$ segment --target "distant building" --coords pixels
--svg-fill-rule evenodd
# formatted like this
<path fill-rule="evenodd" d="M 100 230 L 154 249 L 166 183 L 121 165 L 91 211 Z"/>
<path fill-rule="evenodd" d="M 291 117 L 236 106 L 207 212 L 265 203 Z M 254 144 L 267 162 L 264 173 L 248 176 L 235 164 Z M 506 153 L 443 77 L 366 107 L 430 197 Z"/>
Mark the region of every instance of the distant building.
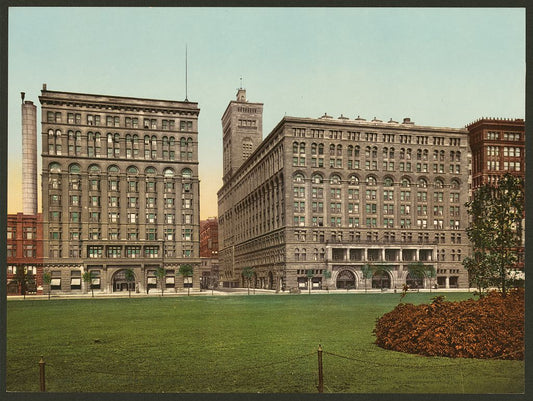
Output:
<path fill-rule="evenodd" d="M 514 174 L 525 178 L 525 121 L 522 119 L 510 119 L 482 118 L 472 123 L 467 126 L 469 138 L 469 142 L 472 154 L 472 189 L 474 190 L 484 184 L 489 183 L 496 183 L 499 177 L 506 173 Z"/>
<path fill-rule="evenodd" d="M 469 137 L 469 142 L 472 154 L 472 191 L 485 184 L 496 184 L 501 176 L 507 173 L 519 176 L 525 179 L 525 121 L 521 119 L 481 118 L 467 126 Z M 522 270 L 524 269 L 525 230 L 523 230 L 523 247 L 517 250 L 519 261 L 517 267 Z M 525 228 L 525 222 L 521 225 Z"/>
<path fill-rule="evenodd" d="M 35 215 L 28 215 L 21 213 L 7 215 L 7 291 L 9 295 L 39 294 L 43 293 L 43 249 L 42 216 L 40 213 Z"/>
<path fill-rule="evenodd" d="M 200 221 L 200 256 L 203 257 L 214 258 L 218 257 L 218 217 L 213 217 L 206 220 Z"/>
<path fill-rule="evenodd" d="M 466 129 L 417 126 L 406 117 L 403 122 L 340 118 L 336 119 L 326 115 L 319 118 L 284 117 L 263 141 L 259 142 L 262 104 L 247 102 L 245 90 L 241 89 L 222 117 L 224 152 L 224 184 L 218 193 L 220 246 L 219 256 L 221 281 L 227 286 L 245 286 L 244 267 L 252 267 L 255 275 L 252 280 L 253 286 L 272 289 L 341 288 L 402 288 L 403 284 L 427 288 L 434 286 L 445 288 L 468 286 L 468 276 L 461 259 L 470 252 L 465 230 L 468 219 L 464 205 L 468 200 L 468 138 Z M 409 273 L 410 266 L 418 261 L 435 272 L 437 277 L 419 278 Z M 368 279 L 362 274 L 365 264 L 374 267 L 374 275 Z"/>
<path fill-rule="evenodd" d="M 42 187 L 44 250 L 44 262 L 52 277 L 51 292 L 88 292 L 88 285 L 82 281 L 83 272 L 91 271 L 93 275 L 92 285 L 95 290 L 108 293 L 130 289 L 143 292 L 158 286 L 155 269 L 162 267 L 166 270 L 165 287 L 169 290 L 176 290 L 190 285 L 199 290 L 199 190 L 198 167 L 198 105 L 194 102 L 144 99 L 91 94 L 49 91 L 44 84 L 40 98 L 42 113 Z M 192 283 L 177 273 L 181 264 L 194 265 Z M 126 269 L 131 269 L 135 276 L 135 282 L 127 282 L 125 273 Z"/>

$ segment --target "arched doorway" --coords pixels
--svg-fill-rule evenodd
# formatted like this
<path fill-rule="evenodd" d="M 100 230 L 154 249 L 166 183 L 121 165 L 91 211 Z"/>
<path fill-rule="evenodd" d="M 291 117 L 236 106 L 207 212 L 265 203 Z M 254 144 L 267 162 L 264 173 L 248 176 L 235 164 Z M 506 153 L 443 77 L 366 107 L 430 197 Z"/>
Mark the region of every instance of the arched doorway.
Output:
<path fill-rule="evenodd" d="M 270 271 L 269 270 L 268 277 L 268 284 L 267 288 L 271 290 L 273 289 L 274 284 L 273 277 L 273 273 Z"/>
<path fill-rule="evenodd" d="M 336 288 L 339 289 L 343 289 L 356 288 L 355 280 L 355 276 L 354 273 L 348 270 L 341 270 L 337 276 L 336 283 Z"/>
<path fill-rule="evenodd" d="M 412 274 L 409 272 L 407 275 L 406 279 L 406 283 L 409 288 L 415 289 L 424 288 L 423 277 Z"/>
<path fill-rule="evenodd" d="M 132 282 L 127 280 L 126 268 L 118 271 L 113 275 L 112 282 L 113 287 L 113 292 L 130 291 L 135 291 L 135 281 L 136 283 L 135 274 Z"/>
<path fill-rule="evenodd" d="M 372 288 L 376 288 L 380 289 L 387 288 L 391 288 L 391 281 L 389 273 L 384 271 L 379 272 L 379 271 L 375 273 L 374 274 L 372 278 Z"/>

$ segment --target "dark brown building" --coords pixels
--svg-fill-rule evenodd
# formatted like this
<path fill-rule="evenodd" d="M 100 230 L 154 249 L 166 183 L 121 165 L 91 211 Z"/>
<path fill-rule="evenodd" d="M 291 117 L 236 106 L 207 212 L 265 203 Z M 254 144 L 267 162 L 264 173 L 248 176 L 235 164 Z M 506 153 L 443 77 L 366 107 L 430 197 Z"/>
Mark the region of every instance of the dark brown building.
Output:
<path fill-rule="evenodd" d="M 525 178 L 525 121 L 522 119 L 509 119 L 481 118 L 467 126 L 472 157 L 472 189 L 474 190 L 482 185 L 486 183 L 495 183 L 500 176 L 508 172 Z"/>
<path fill-rule="evenodd" d="M 213 217 L 208 219 L 200 221 L 200 257 L 207 257 L 209 258 L 218 257 L 218 217 Z"/>
<path fill-rule="evenodd" d="M 8 214 L 7 219 L 7 287 L 9 295 L 40 294 L 43 292 L 43 247 L 42 216 L 40 213 L 35 215 L 26 215 L 22 213 Z"/>

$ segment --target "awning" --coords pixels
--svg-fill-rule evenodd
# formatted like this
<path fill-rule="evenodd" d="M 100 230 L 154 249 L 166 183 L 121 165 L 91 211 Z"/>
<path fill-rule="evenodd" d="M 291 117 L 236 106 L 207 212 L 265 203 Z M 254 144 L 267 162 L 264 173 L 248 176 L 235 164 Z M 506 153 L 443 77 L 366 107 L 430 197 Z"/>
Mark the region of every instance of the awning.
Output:
<path fill-rule="evenodd" d="M 173 277 L 166 277 L 166 284 L 174 284 L 175 282 L 175 278 Z"/>
<path fill-rule="evenodd" d="M 60 286 L 61 282 L 61 279 L 57 278 L 53 278 L 52 280 L 51 278 L 51 286 Z"/>
<path fill-rule="evenodd" d="M 147 282 L 147 284 L 156 284 L 156 278 L 154 277 L 148 277 Z"/>
<path fill-rule="evenodd" d="M 71 281 L 71 285 L 81 285 L 81 279 L 79 278 L 72 278 Z"/>

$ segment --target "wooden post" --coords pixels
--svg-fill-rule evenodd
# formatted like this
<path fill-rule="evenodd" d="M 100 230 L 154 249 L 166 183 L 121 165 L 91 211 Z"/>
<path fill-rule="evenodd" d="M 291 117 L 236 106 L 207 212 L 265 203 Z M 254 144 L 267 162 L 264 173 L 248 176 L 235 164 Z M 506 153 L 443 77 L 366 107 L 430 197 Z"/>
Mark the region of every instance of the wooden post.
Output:
<path fill-rule="evenodd" d="M 45 392 L 45 363 L 42 355 L 41 358 L 39 362 L 40 372 L 40 390 L 41 392 Z"/>
<path fill-rule="evenodd" d="M 319 393 L 323 393 L 323 373 L 322 354 L 322 348 L 320 344 L 319 343 L 318 352 L 318 384 L 317 388 Z"/>

